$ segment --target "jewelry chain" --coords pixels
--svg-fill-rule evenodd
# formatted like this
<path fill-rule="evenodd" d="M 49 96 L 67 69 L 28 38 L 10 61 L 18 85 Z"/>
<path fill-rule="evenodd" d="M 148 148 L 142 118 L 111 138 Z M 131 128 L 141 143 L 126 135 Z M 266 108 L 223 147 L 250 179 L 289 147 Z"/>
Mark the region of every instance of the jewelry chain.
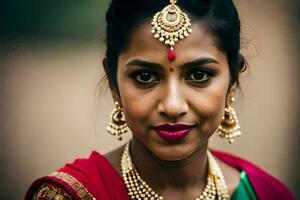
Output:
<path fill-rule="evenodd" d="M 130 199 L 135 200 L 163 200 L 164 198 L 158 194 L 142 179 L 134 165 L 130 154 L 129 147 L 129 143 L 127 143 L 122 156 L 121 161 L 122 176 L 124 181 L 127 188 Z M 223 174 L 216 160 L 212 154 L 207 150 L 208 160 L 208 168 L 207 183 L 204 190 L 200 196 L 194 199 L 197 200 L 229 200 L 229 196 L 228 191 Z"/>

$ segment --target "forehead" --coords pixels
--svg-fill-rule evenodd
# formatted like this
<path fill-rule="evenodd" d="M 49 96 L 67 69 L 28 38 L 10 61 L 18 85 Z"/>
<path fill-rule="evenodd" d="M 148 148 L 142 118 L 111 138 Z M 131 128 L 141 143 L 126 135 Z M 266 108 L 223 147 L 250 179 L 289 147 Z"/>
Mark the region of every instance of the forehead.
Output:
<path fill-rule="evenodd" d="M 212 57 L 222 62 L 226 62 L 226 58 L 225 54 L 218 49 L 216 45 L 216 41 L 214 37 L 199 23 L 195 23 L 191 27 L 193 31 L 188 37 L 178 41 L 174 46 L 175 51 L 177 56 L 175 62 L 184 62 L 187 60 L 192 60 L 201 57 Z M 170 47 L 160 42 L 153 35 L 151 32 L 151 23 L 146 22 L 133 30 L 130 35 L 128 39 L 128 43 L 127 47 L 120 55 L 119 59 L 123 60 L 125 59 L 129 59 L 133 57 L 138 57 L 143 58 L 149 60 L 153 60 L 159 63 L 164 63 L 168 62 L 167 53 Z"/>

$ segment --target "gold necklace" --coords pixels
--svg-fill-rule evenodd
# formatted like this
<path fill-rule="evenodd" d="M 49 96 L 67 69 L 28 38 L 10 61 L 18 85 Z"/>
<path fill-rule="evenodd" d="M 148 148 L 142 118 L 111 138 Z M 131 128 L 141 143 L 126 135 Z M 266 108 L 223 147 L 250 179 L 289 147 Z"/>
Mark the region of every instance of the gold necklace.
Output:
<path fill-rule="evenodd" d="M 134 165 L 130 154 L 129 147 L 129 143 L 127 143 L 124 149 L 121 161 L 122 176 L 124 181 L 127 188 L 130 199 L 135 200 L 163 200 L 164 198 L 160 195 L 153 191 L 151 187 L 142 179 Z M 216 199 L 221 200 L 229 200 L 229 195 L 223 174 L 217 162 L 211 153 L 207 150 L 208 160 L 208 168 L 207 183 L 204 190 L 200 196 L 194 199 L 197 200 L 212 200 Z"/>

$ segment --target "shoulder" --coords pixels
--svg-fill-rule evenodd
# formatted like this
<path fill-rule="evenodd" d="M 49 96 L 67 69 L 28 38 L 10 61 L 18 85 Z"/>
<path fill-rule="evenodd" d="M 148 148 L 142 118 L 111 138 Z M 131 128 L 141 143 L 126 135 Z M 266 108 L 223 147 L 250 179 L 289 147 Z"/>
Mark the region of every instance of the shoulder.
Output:
<path fill-rule="evenodd" d="M 212 151 L 213 155 L 228 165 L 240 171 L 245 171 L 250 182 L 255 192 L 259 199 L 285 199 L 289 200 L 294 198 L 290 191 L 289 191 L 285 185 L 271 175 L 252 163 L 246 160 L 230 154 L 219 151 Z"/>
<path fill-rule="evenodd" d="M 66 173 L 60 172 L 56 172 L 46 176 L 40 178 L 33 182 L 26 193 L 25 200 L 38 200 L 42 199 L 49 200 L 56 199 L 54 200 L 60 199 L 62 200 L 77 199 L 94 200 L 95 198 L 83 184 L 74 177 Z"/>
<path fill-rule="evenodd" d="M 62 188 L 54 184 L 48 183 L 44 183 L 46 184 L 42 184 L 33 194 L 31 199 L 36 200 L 54 200 L 58 199 L 63 200 L 71 200 L 71 196 Z"/>
<path fill-rule="evenodd" d="M 66 164 L 66 165 L 55 172 L 47 176 L 40 178 L 33 182 L 28 191 L 25 198 L 26 200 L 33 199 L 50 199 L 55 197 L 54 193 L 61 197 L 63 199 L 68 199 L 69 197 L 73 197 L 70 199 L 79 199 L 92 200 L 101 193 L 101 196 L 105 196 L 107 192 L 106 187 L 108 185 L 118 184 L 119 178 L 117 173 L 110 164 L 108 160 L 98 152 L 93 151 L 89 157 L 85 159 L 84 158 L 76 159 L 74 162 Z M 47 195 L 50 197 L 52 198 L 48 198 Z"/>
<path fill-rule="evenodd" d="M 94 200 L 95 198 L 91 192 L 91 188 L 88 189 L 85 185 L 76 178 L 68 173 L 58 171 L 46 176 L 42 177 L 33 182 L 26 193 L 25 200 L 31 199 L 35 200 L 46 199 L 44 200 L 59 199 L 66 200 L 73 199 L 77 199 Z"/>

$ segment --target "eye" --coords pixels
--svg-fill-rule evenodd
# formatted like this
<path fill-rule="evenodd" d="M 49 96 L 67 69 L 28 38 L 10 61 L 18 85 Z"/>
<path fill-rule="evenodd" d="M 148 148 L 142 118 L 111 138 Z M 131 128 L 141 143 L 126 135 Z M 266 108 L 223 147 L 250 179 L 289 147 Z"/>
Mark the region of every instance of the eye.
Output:
<path fill-rule="evenodd" d="M 209 80 L 211 77 L 211 73 L 204 70 L 198 69 L 194 70 L 192 70 L 188 75 L 188 76 L 185 80 L 200 82 L 204 82 Z"/>
<path fill-rule="evenodd" d="M 158 80 L 158 79 L 152 72 L 148 71 L 140 71 L 133 73 L 133 75 L 132 76 L 135 81 L 139 83 L 146 84 L 152 83 L 160 80 Z"/>

